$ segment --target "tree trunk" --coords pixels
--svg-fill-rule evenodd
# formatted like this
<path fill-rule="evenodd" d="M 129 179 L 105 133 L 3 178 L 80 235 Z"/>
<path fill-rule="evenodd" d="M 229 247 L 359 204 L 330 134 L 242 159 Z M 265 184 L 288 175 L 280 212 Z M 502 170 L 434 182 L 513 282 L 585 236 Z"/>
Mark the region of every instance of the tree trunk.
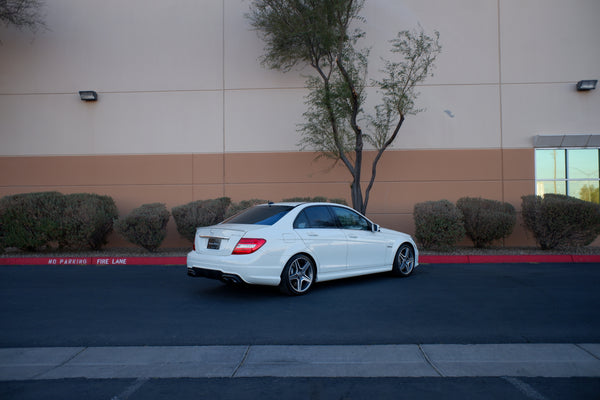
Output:
<path fill-rule="evenodd" d="M 357 181 L 356 177 L 352 182 L 351 187 L 352 207 L 356 210 L 363 214 L 366 212 L 365 207 L 360 180 L 360 175 Z"/>

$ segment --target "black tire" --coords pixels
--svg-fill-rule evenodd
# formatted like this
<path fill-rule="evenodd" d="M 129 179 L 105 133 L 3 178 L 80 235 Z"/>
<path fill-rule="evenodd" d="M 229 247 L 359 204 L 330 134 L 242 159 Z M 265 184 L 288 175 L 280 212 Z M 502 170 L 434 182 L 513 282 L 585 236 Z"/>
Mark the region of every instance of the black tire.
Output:
<path fill-rule="evenodd" d="M 415 265 L 415 253 L 413 248 L 409 243 L 404 243 L 399 247 L 395 257 L 392 271 L 394 275 L 405 277 L 409 276 L 413 272 Z"/>
<path fill-rule="evenodd" d="M 286 264 L 282 272 L 279 288 L 285 294 L 294 296 L 306 294 L 314 284 L 316 273 L 315 265 L 312 259 L 306 255 L 302 254 L 297 254 L 290 259 Z"/>

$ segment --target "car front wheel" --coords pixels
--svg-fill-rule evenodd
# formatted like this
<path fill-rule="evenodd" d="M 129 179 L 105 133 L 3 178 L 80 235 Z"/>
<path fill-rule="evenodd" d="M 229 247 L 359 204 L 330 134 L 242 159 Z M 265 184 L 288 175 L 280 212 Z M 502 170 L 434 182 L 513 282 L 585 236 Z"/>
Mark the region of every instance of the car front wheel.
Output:
<path fill-rule="evenodd" d="M 299 254 L 291 258 L 286 264 L 283 270 L 281 278 L 280 288 L 283 293 L 289 295 L 301 295 L 307 293 L 312 286 L 315 278 L 315 266 L 313 261 L 307 255 Z"/>
<path fill-rule="evenodd" d="M 413 248 L 410 244 L 404 243 L 399 248 L 396 254 L 393 266 L 393 273 L 396 275 L 405 277 L 410 275 L 413 272 L 415 264 L 415 253 Z"/>

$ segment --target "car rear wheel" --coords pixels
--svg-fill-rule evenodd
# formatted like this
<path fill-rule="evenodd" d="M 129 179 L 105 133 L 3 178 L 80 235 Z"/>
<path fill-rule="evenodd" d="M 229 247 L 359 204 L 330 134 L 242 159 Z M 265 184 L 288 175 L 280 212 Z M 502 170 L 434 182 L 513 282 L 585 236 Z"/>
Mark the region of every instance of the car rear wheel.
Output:
<path fill-rule="evenodd" d="M 413 272 L 415 264 L 415 253 L 413 247 L 407 243 L 403 243 L 399 248 L 396 254 L 392 271 L 396 275 L 405 277 L 410 275 Z"/>
<path fill-rule="evenodd" d="M 283 270 L 281 278 L 280 289 L 284 294 L 291 295 L 301 295 L 307 293 L 312 286 L 315 278 L 315 265 L 311 258 L 303 254 L 298 254 L 291 258 L 286 264 Z"/>

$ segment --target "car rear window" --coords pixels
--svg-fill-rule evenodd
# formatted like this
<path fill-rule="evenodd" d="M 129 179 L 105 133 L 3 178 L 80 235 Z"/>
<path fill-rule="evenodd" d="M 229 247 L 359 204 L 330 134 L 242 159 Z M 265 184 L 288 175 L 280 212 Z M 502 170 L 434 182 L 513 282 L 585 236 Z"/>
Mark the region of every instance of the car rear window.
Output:
<path fill-rule="evenodd" d="M 267 206 L 255 206 L 232 217 L 224 221 L 223 223 L 238 224 L 272 225 L 278 221 L 291 210 L 295 207 L 291 206 L 274 205 Z"/>

